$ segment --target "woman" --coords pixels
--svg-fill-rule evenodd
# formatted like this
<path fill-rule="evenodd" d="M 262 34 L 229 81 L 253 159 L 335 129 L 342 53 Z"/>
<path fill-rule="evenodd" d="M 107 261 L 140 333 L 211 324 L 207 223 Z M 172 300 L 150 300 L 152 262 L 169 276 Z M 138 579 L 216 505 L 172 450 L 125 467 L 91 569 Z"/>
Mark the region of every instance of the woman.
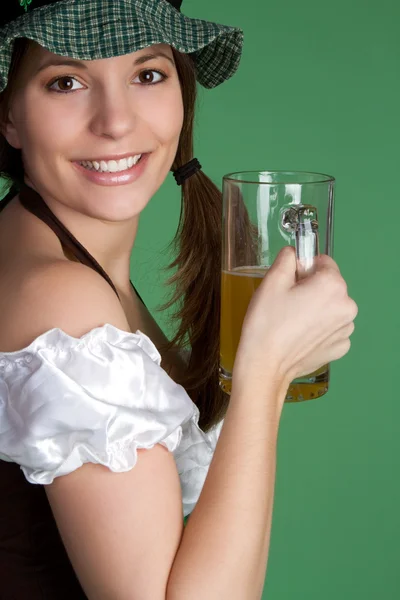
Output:
<path fill-rule="evenodd" d="M 261 596 L 267 559 L 271 520 L 277 432 L 285 394 L 290 381 L 346 354 L 357 310 L 336 265 L 328 256 L 321 257 L 315 274 L 296 284 L 296 262 L 292 249 L 282 250 L 249 307 L 236 360 L 229 406 L 218 388 L 218 338 L 220 193 L 201 170 L 191 151 L 196 79 L 207 88 L 220 84 L 236 71 L 242 46 L 242 31 L 184 17 L 178 0 L 57 0 L 8 3 L 2 18 L 0 79 L 2 126 L 1 172 L 14 184 L 0 214 L 0 473 L 2 484 L 0 507 L 1 599 L 205 599 L 253 600 Z M 178 236 L 176 298 L 183 301 L 176 338 L 169 344 L 130 283 L 130 259 L 140 214 L 171 169 L 182 188 L 183 212 Z M 178 351 L 188 337 L 192 356 L 187 366 Z M 184 515 L 192 514 L 183 530 L 182 503 Z"/>

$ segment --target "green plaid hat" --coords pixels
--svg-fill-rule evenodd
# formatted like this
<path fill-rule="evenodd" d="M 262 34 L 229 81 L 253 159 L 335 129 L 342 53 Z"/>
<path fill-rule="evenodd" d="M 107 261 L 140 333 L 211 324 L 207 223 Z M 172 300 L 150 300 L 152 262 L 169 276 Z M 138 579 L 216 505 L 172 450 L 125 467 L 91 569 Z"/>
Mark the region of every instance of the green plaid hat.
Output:
<path fill-rule="evenodd" d="M 2 0 L 0 11 L 0 92 L 4 90 L 7 84 L 14 42 L 18 38 L 27 38 L 36 42 L 53 53 L 81 60 L 90 60 L 113 57 L 128 54 L 158 43 L 167 43 L 179 51 L 193 56 L 197 70 L 197 81 L 206 88 L 213 88 L 231 77 L 238 68 L 242 50 L 243 34 L 241 29 L 186 17 L 180 13 L 181 0 Z"/>

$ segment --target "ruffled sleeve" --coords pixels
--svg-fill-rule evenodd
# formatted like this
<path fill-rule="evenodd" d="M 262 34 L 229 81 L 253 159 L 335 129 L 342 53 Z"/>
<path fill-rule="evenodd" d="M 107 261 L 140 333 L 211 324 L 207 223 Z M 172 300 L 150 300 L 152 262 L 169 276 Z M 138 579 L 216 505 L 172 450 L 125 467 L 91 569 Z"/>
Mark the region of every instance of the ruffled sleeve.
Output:
<path fill-rule="evenodd" d="M 77 340 L 57 328 L 43 334 L 25 349 L 11 353 L 0 353 L 0 458 L 20 465 L 27 480 L 34 484 L 51 484 L 56 477 L 68 474 L 88 462 L 101 464 L 116 472 L 129 471 L 136 463 L 138 449 L 150 449 L 158 442 L 174 453 L 182 485 L 184 515 L 189 514 L 199 496 L 215 446 L 211 437 L 198 427 L 199 412 L 183 388 L 174 382 L 160 366 L 161 358 L 156 348 L 149 338 L 139 331 L 134 334 L 122 331 L 109 324 L 91 331 Z"/>
<path fill-rule="evenodd" d="M 215 449 L 223 423 L 223 420 L 219 424 L 206 433 L 197 427 L 192 427 L 190 422 L 183 426 L 183 434 L 181 443 L 174 452 L 176 462 L 181 484 L 184 516 L 190 515 L 195 506 L 202 490 Z M 196 424 L 198 421 L 198 412 L 195 418 Z"/>

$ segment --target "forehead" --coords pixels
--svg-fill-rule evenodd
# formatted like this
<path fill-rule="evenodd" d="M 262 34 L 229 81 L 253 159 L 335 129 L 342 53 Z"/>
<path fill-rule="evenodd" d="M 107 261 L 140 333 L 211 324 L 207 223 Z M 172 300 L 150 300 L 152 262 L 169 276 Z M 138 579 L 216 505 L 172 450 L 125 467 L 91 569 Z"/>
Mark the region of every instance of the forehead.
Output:
<path fill-rule="evenodd" d="M 29 44 L 24 61 L 26 67 L 30 70 L 34 68 L 40 68 L 40 66 L 52 60 L 61 62 L 66 58 L 70 61 L 82 62 L 88 67 L 99 65 L 104 68 L 108 64 L 119 62 L 127 62 L 131 63 L 143 55 L 151 54 L 158 55 L 162 53 L 173 59 L 173 53 L 171 47 L 167 44 L 155 44 L 129 54 L 108 58 L 104 58 L 92 60 L 82 60 L 74 59 L 56 54 L 48 50 L 32 40 Z"/>

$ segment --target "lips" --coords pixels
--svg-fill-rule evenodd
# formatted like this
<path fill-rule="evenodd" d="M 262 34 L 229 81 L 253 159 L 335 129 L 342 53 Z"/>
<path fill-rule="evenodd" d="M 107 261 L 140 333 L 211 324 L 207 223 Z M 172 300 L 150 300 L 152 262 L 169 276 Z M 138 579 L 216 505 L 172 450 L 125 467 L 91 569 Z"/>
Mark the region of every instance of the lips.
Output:
<path fill-rule="evenodd" d="M 140 155 L 132 155 L 118 159 L 94 161 L 73 161 L 75 167 L 85 178 L 93 183 L 103 186 L 118 186 L 133 183 L 140 178 L 146 167 L 151 153 L 144 153 Z M 131 168 L 128 164 L 132 164 Z"/>

